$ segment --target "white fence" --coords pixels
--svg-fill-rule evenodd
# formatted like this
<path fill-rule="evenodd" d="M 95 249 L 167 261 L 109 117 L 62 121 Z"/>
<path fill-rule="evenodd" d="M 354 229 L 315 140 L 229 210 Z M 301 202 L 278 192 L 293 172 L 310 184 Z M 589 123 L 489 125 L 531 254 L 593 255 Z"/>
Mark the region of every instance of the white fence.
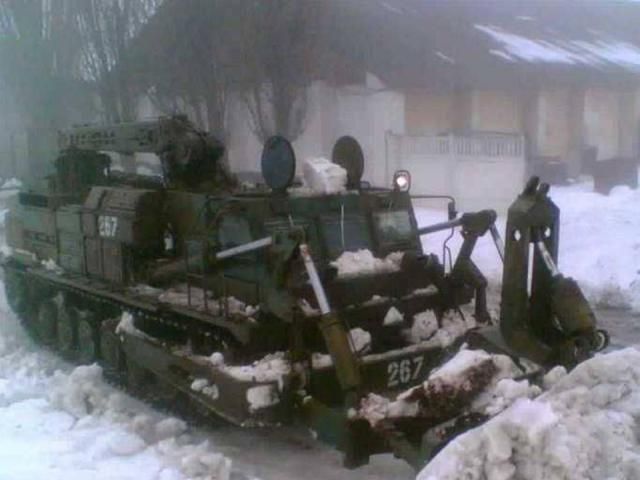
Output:
<path fill-rule="evenodd" d="M 461 210 L 469 211 L 487 208 L 505 211 L 521 190 L 525 180 L 525 152 L 524 137 L 516 135 L 482 134 L 463 136 L 456 135 L 436 136 L 422 136 L 400 135 L 388 132 L 386 138 L 387 177 L 389 182 L 394 170 L 401 169 L 410 170 L 412 177 L 412 193 L 451 195 L 455 197 Z"/>

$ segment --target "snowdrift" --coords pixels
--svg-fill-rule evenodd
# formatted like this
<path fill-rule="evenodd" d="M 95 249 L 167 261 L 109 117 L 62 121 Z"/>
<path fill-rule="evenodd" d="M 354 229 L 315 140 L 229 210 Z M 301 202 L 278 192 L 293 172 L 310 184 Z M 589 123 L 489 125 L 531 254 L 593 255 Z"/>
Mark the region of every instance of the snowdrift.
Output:
<path fill-rule="evenodd" d="M 482 426 L 460 436 L 437 455 L 418 476 L 416 480 L 438 480 L 479 479 L 503 480 L 519 478 L 524 480 L 565 479 L 572 480 L 603 479 L 630 480 L 640 478 L 640 440 L 637 435 L 640 428 L 640 351 L 633 347 L 611 353 L 599 355 L 585 362 L 568 374 L 561 368 L 553 369 L 545 378 L 546 392 L 534 399 L 523 397 L 515 401 L 511 406 Z"/>
<path fill-rule="evenodd" d="M 101 368 L 95 365 L 72 368 L 52 355 L 33 346 L 8 310 L 3 293 L 0 294 L 0 479 L 5 480 L 39 479 L 60 480 L 111 479 L 128 480 L 179 480 L 186 479 L 229 480 L 231 473 L 231 461 L 216 451 L 210 443 L 191 434 L 185 422 L 159 413 L 111 387 L 103 381 Z"/>
<path fill-rule="evenodd" d="M 640 241 L 637 234 L 640 230 L 640 190 L 633 190 L 627 187 L 615 187 L 608 197 L 594 192 L 592 182 L 583 182 L 568 186 L 551 188 L 550 196 L 561 210 L 559 267 L 564 274 L 577 280 L 590 302 L 600 307 L 630 308 L 640 312 Z M 489 235 L 485 235 L 478 243 L 472 258 L 488 278 L 495 294 L 501 281 L 502 265 Z M 419 226 L 445 221 L 445 212 L 418 208 L 416 214 Z M 442 241 L 448 236 L 448 231 L 422 237 L 426 251 L 440 253 Z M 450 242 L 455 254 L 461 243 L 460 235 L 456 235 Z M 498 223 L 499 230 L 504 234 L 506 218 L 500 216 Z"/>

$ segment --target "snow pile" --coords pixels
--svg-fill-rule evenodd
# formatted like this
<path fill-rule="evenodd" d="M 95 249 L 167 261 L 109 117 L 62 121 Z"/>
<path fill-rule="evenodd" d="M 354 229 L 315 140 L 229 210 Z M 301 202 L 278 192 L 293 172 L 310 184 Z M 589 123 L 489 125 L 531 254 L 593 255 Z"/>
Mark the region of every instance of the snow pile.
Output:
<path fill-rule="evenodd" d="M 393 400 L 374 394 L 367 395 L 361 402 L 361 408 L 354 416 L 365 419 L 374 427 L 382 421 L 389 419 L 415 416 L 419 414 L 421 399 L 420 394 L 425 392 L 432 396 L 442 393 L 453 402 L 467 393 L 472 394 L 474 387 L 472 378 L 483 370 L 491 375 L 488 383 L 469 404 L 466 410 L 486 414 L 495 415 L 509 406 L 517 399 L 534 397 L 540 393 L 540 388 L 530 385 L 527 380 L 516 381 L 512 379 L 525 373 L 517 367 L 509 357 L 502 355 L 492 355 L 480 350 L 469 350 L 463 349 L 441 367 L 432 372 L 424 383 L 401 393 Z"/>
<path fill-rule="evenodd" d="M 349 331 L 351 341 L 352 349 L 354 353 L 361 354 L 365 353 L 370 350 L 371 346 L 371 342 L 372 338 L 370 333 L 361 328 L 354 328 Z"/>
<path fill-rule="evenodd" d="M 640 312 L 640 241 L 636 235 L 640 230 L 640 190 L 634 190 L 623 186 L 614 188 L 608 196 L 593 192 L 593 184 L 589 181 L 567 186 L 552 186 L 550 196 L 560 209 L 560 240 L 559 267 L 563 274 L 576 279 L 589 300 L 599 306 L 634 309 Z M 502 275 L 502 265 L 489 234 L 479 239 L 472 257 L 474 261 L 489 280 L 492 292 L 497 294 Z M 416 208 L 418 224 L 423 226 L 446 220 L 446 213 L 438 210 Z M 422 236 L 422 241 L 426 252 L 437 253 L 442 252 L 442 243 L 449 231 Z M 455 256 L 462 242 L 461 235 L 457 233 L 449 243 Z M 498 227 L 504 238 L 505 218 L 498 219 Z"/>
<path fill-rule="evenodd" d="M 205 311 L 205 291 L 197 287 L 191 287 L 190 292 L 190 302 L 188 288 L 186 284 L 182 284 L 163 291 L 158 296 L 158 289 L 144 285 L 138 285 L 134 287 L 137 294 L 156 297 L 159 302 L 166 303 L 177 306 L 193 308 L 200 311 Z M 219 315 L 223 313 L 226 308 L 229 315 L 233 315 L 250 318 L 257 314 L 259 307 L 246 304 L 232 296 L 217 299 L 213 297 L 212 292 L 206 291 L 206 311 L 213 315 Z"/>
<path fill-rule="evenodd" d="M 196 378 L 190 386 L 191 390 L 201 393 L 215 400 L 219 399 L 219 388 L 215 384 L 204 378 Z"/>
<path fill-rule="evenodd" d="M 5 189 L 11 189 L 9 188 L 17 189 L 22 188 L 23 184 L 22 183 L 19 179 L 15 178 L 11 178 L 3 182 L 0 188 Z"/>
<path fill-rule="evenodd" d="M 405 331 L 405 336 L 409 342 L 416 344 L 425 342 L 433 346 L 448 347 L 457 339 L 463 335 L 472 328 L 476 327 L 476 323 L 473 317 L 469 315 L 463 318 L 458 312 L 452 311 L 448 311 L 444 313 L 441 319 L 441 325 L 438 324 L 438 320 L 433 310 L 428 310 L 414 315 L 411 328 Z"/>
<path fill-rule="evenodd" d="M 116 327 L 115 332 L 118 335 L 128 334 L 134 336 L 141 338 L 151 338 L 136 327 L 135 324 L 133 315 L 129 312 L 126 311 L 122 313 L 120 321 Z"/>
<path fill-rule="evenodd" d="M 636 433 L 640 428 L 640 352 L 633 347 L 591 358 L 566 375 L 557 369 L 548 375 L 552 377 L 544 382 L 551 385 L 550 390 L 535 399 L 519 399 L 510 407 L 484 425 L 461 436 L 446 447 L 418 476 L 418 480 L 479 479 L 483 478 L 500 479 L 519 478 L 529 480 L 556 478 L 581 480 L 586 478 L 628 480 L 640 478 L 640 442 Z"/>
<path fill-rule="evenodd" d="M 536 63 L 576 64 L 597 65 L 615 64 L 619 66 L 635 68 L 640 67 L 640 49 L 628 42 L 613 41 L 605 37 L 596 38 L 595 41 L 575 40 L 568 45 L 530 38 L 509 32 L 494 25 L 474 25 L 476 29 L 484 33 L 500 44 L 503 50 L 491 50 L 492 54 L 499 56 L 509 61 L 521 60 Z"/>
<path fill-rule="evenodd" d="M 396 308 L 392 306 L 387 312 L 385 316 L 383 321 L 383 325 L 387 326 L 391 326 L 399 324 L 404 322 L 404 315 Z"/>
<path fill-rule="evenodd" d="M 369 250 L 365 249 L 354 251 L 346 251 L 338 258 L 329 264 L 338 270 L 338 277 L 344 277 L 394 272 L 399 271 L 403 255 L 403 252 L 393 252 L 383 259 L 374 257 L 373 253 Z"/>
<path fill-rule="evenodd" d="M 231 475 L 231 461 L 189 431 L 183 421 L 155 412 L 131 397 L 112 388 L 103 381 L 101 368 L 96 365 L 71 368 L 59 359 L 33 346 L 8 310 L 4 296 L 0 291 L 0 478 L 7 480 L 29 479 L 78 480 L 89 478 L 100 480 L 174 480 L 199 479 L 228 480 Z"/>
<path fill-rule="evenodd" d="M 280 400 L 279 392 L 276 386 L 272 385 L 260 385 L 258 386 L 252 387 L 247 390 L 246 397 L 249 404 L 249 408 L 251 412 L 255 412 L 260 409 L 272 406 L 278 404 Z"/>
<path fill-rule="evenodd" d="M 62 274 L 63 273 L 63 269 L 52 259 L 47 259 L 49 260 L 43 260 L 42 259 L 41 264 L 47 271 L 58 274 Z"/>
<path fill-rule="evenodd" d="M 291 366 L 289 362 L 286 358 L 284 352 L 278 352 L 268 355 L 250 365 L 243 365 L 233 366 L 224 364 L 224 359 L 221 360 L 221 353 L 209 358 L 213 365 L 238 380 L 250 382 L 270 382 L 277 381 L 280 385 L 283 381 L 283 377 L 291 373 Z"/>
<path fill-rule="evenodd" d="M 332 194 L 344 192 L 347 180 L 347 173 L 345 169 L 325 158 L 310 158 L 305 161 L 303 165 L 303 176 L 305 185 L 315 193 L 320 194 Z"/>

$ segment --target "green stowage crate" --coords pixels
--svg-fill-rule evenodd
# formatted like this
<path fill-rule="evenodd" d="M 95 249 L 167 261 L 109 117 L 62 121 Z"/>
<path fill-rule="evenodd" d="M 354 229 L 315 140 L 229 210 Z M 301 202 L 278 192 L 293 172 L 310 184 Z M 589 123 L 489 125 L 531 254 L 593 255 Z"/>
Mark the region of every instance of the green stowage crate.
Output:
<path fill-rule="evenodd" d="M 56 227 L 58 231 L 77 234 L 82 234 L 82 229 L 81 212 L 82 206 L 80 205 L 66 205 L 59 208 L 56 212 Z"/>
<path fill-rule="evenodd" d="M 59 231 L 58 236 L 59 253 L 58 258 L 58 263 L 63 269 L 79 273 L 84 273 L 85 269 L 84 239 L 82 235 L 64 232 Z"/>
<path fill-rule="evenodd" d="M 52 237 L 56 235 L 56 220 L 54 211 L 49 209 L 22 205 L 19 214 L 22 221 L 24 230 L 43 234 Z"/>
<path fill-rule="evenodd" d="M 60 267 L 67 271 L 78 273 L 84 273 L 84 257 L 79 257 L 75 255 L 65 254 L 59 254 L 59 261 L 58 263 Z"/>

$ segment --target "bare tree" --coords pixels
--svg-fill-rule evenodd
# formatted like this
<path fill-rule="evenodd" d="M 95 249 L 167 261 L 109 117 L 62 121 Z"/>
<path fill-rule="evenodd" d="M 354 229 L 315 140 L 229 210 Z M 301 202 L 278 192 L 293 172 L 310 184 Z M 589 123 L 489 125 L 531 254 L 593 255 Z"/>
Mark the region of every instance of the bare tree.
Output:
<path fill-rule="evenodd" d="M 243 97 L 251 115 L 254 131 L 261 141 L 274 134 L 281 134 L 294 141 L 304 130 L 308 107 L 308 89 L 315 76 L 318 56 L 322 55 L 324 24 L 327 2 L 312 0 L 248 0 L 243 2 L 238 17 L 240 58 L 238 65 L 241 69 Z"/>
<path fill-rule="evenodd" d="M 68 0 L 0 0 L 0 60 L 3 66 L 1 73 L 3 82 L 9 87 L 16 97 L 16 101 L 22 108 L 27 126 L 38 128 L 43 128 L 65 120 L 71 115 L 70 110 L 78 107 L 78 101 L 83 93 L 82 84 L 75 78 L 76 68 L 75 60 L 78 49 L 77 37 L 67 8 Z"/>
<path fill-rule="evenodd" d="M 122 61 L 132 41 L 160 3 L 160 0 L 73 0 L 73 6 L 75 25 L 80 36 L 81 42 L 80 71 L 84 78 L 95 84 L 100 98 L 104 116 L 107 121 L 114 122 L 133 120 L 135 116 L 135 92 L 131 91 L 130 75 L 126 68 L 122 68 Z"/>
<path fill-rule="evenodd" d="M 136 81 L 160 110 L 166 113 L 186 111 L 199 126 L 207 129 L 223 141 L 226 137 L 226 112 L 228 93 L 234 82 L 234 63 L 230 55 L 229 40 L 235 34 L 230 27 L 237 3 L 226 0 L 175 0 L 166 2 L 157 16 L 141 36 L 129 60 L 136 75 Z"/>

